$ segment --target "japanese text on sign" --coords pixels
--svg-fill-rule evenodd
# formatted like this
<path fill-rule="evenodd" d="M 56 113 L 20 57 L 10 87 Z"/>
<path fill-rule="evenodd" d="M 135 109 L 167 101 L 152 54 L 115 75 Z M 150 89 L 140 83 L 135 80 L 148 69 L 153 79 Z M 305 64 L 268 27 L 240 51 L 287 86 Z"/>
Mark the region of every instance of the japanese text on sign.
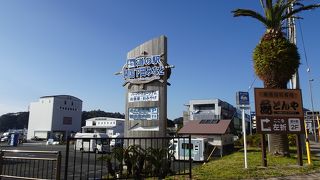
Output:
<path fill-rule="evenodd" d="M 257 128 L 257 132 L 262 133 L 276 133 L 274 134 L 283 133 L 293 133 L 298 134 L 304 132 L 304 126 L 303 119 L 304 119 L 301 91 L 297 89 L 269 89 L 255 88 L 255 104 L 256 114 Z"/>
<path fill-rule="evenodd" d="M 303 116 L 302 105 L 301 96 L 301 92 L 298 90 L 294 90 L 274 89 L 256 89 L 255 92 L 255 96 L 256 112 L 257 116 L 268 116 L 297 117 L 301 117 Z"/>
<path fill-rule="evenodd" d="M 158 76 L 159 77 L 164 75 L 165 74 L 164 69 L 165 69 L 161 61 L 161 59 L 160 55 L 155 55 L 153 56 L 143 57 L 139 57 L 127 60 L 126 67 L 123 71 L 124 79 L 135 79 L 146 78 L 154 76 Z"/>
<path fill-rule="evenodd" d="M 137 92 L 129 93 L 128 96 L 128 102 L 134 102 L 151 101 L 158 101 L 159 99 L 159 91 L 148 91 L 144 92 Z"/>
<path fill-rule="evenodd" d="M 156 107 L 140 107 L 136 108 L 129 108 L 128 113 L 129 111 L 129 120 L 158 120 L 158 108 Z"/>
<path fill-rule="evenodd" d="M 274 134 L 283 133 L 301 133 L 299 132 L 303 131 L 303 120 L 301 120 L 298 118 L 260 118 L 262 119 L 258 119 L 257 129 L 259 132 L 270 133 L 276 133 Z"/>

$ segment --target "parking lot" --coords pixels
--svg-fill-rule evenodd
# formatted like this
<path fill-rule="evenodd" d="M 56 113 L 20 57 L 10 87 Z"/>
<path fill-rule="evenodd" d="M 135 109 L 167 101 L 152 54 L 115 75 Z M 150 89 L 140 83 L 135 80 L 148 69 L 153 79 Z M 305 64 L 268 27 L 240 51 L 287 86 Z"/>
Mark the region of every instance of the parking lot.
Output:
<path fill-rule="evenodd" d="M 106 155 L 101 154 L 89 153 L 82 153 L 78 151 L 74 151 L 73 147 L 71 145 L 70 149 L 69 158 L 72 161 L 69 161 L 69 170 L 73 170 L 69 174 L 70 176 L 74 176 L 76 179 L 81 177 L 90 177 L 90 174 L 95 174 L 92 176 L 102 176 L 101 172 L 107 169 L 102 166 L 105 166 L 105 162 L 98 160 L 101 157 Z M 63 178 L 65 169 L 66 145 L 48 145 L 44 142 L 34 142 L 30 143 L 26 143 L 20 144 L 16 147 L 8 146 L 7 143 L 0 143 L 0 150 L 16 150 L 37 151 L 60 151 L 62 156 L 61 161 L 61 178 Z M 32 172 L 37 172 L 42 171 L 44 165 L 39 164 L 41 165 L 35 166 Z M 19 154 L 19 156 L 28 157 L 34 157 L 35 155 L 31 153 L 26 153 L 24 154 Z M 17 168 L 24 168 L 20 164 Z M 12 171 L 18 171 L 17 169 Z M 49 171 L 53 171 L 50 168 Z"/>
<path fill-rule="evenodd" d="M 69 153 L 68 170 L 67 179 L 91 179 L 89 178 L 97 179 L 102 178 L 108 174 L 107 166 L 107 162 L 99 159 L 104 158 L 108 155 L 107 154 L 97 153 L 84 153 L 79 151 L 75 151 L 73 145 L 70 145 Z M 66 161 L 65 163 L 66 151 L 66 145 L 46 145 L 46 142 L 35 141 L 35 142 L 19 144 L 18 146 L 14 147 L 10 146 L 6 143 L 0 143 L 0 150 L 14 150 L 37 151 L 61 151 L 61 166 L 60 164 L 61 171 L 60 175 L 61 179 L 65 179 L 65 169 Z M 40 163 L 41 164 L 34 164 L 31 171 L 39 173 L 41 178 L 46 178 L 47 174 L 51 174 L 56 168 L 49 168 L 45 165 Z M 182 172 L 189 169 L 188 162 L 177 162 L 179 161 L 173 163 L 173 168 Z M 28 171 L 30 171 L 30 167 L 29 169 L 25 167 L 27 165 L 20 165 L 15 169 L 11 171 L 16 171 L 20 170 L 24 171 L 24 175 L 28 175 Z M 19 154 L 19 156 L 30 157 L 30 156 L 35 157 L 35 155 L 30 153 L 23 154 Z M 9 166 L 9 168 L 13 168 L 13 166 Z M 42 171 L 50 171 L 44 173 Z"/>

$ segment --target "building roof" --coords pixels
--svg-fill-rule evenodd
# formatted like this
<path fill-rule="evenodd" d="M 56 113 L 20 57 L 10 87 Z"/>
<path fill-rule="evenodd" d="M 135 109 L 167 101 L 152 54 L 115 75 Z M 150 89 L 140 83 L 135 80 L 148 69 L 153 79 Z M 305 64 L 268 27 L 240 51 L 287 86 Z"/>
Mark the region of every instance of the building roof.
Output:
<path fill-rule="evenodd" d="M 231 122 L 231 120 L 220 120 L 216 122 L 218 123 L 203 123 L 203 121 L 201 120 L 193 120 L 191 121 L 190 121 L 185 125 L 182 127 L 178 133 L 179 134 L 199 134 L 203 135 L 220 134 L 226 134 L 228 129 Z"/>
<path fill-rule="evenodd" d="M 103 117 L 95 117 L 93 118 L 87 119 L 84 121 L 102 121 L 100 120 L 105 121 L 112 121 L 116 120 L 121 121 L 125 121 L 125 119 L 117 118 Z"/>
<path fill-rule="evenodd" d="M 88 129 L 88 128 L 92 129 L 90 128 L 95 129 L 99 129 L 100 128 L 101 129 L 112 128 L 116 126 L 112 126 L 108 125 L 110 126 L 83 126 L 82 129 Z"/>
<path fill-rule="evenodd" d="M 40 97 L 40 99 L 45 98 L 60 98 L 71 99 L 75 99 L 82 102 L 82 100 L 76 97 L 69 95 L 53 95 L 49 96 L 44 96 Z"/>

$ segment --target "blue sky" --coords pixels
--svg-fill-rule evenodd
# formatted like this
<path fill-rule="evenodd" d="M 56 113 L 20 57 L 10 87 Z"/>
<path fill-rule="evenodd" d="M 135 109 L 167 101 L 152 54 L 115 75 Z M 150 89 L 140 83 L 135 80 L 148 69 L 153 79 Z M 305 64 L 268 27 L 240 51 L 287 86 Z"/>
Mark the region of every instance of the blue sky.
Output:
<path fill-rule="evenodd" d="M 237 91 L 246 91 L 255 78 L 252 60 L 252 52 L 265 30 L 263 25 L 253 19 L 241 17 L 237 18 L 232 17 L 231 11 L 237 8 L 247 8 L 261 11 L 259 0 L 226 0 L 222 1 L 204 0 L 75 0 L 62 1 L 58 0 L 37 0 L 21 1 L 12 0 L 0 2 L 0 114 L 11 112 L 27 111 L 29 103 L 38 100 L 40 96 L 63 94 L 73 95 L 83 100 L 83 110 L 94 110 L 99 109 L 110 112 L 124 112 L 125 104 L 125 90 L 122 86 L 123 80 L 121 76 L 114 76 L 115 72 L 119 71 L 125 62 L 127 52 L 144 42 L 164 34 L 168 37 L 168 63 L 176 66 L 169 81 L 172 85 L 168 89 L 168 117 L 172 119 L 182 116 L 184 105 L 191 99 L 201 99 L 218 98 L 235 105 L 235 95 Z M 304 104 L 307 109 L 311 107 L 308 79 L 313 77 L 312 87 L 315 111 L 320 109 L 320 69 L 319 52 L 320 9 L 300 14 L 304 19 L 300 21 L 303 33 L 308 61 L 311 68 L 311 77 L 306 71 L 307 67 L 301 42 L 301 34 L 298 26 L 298 47 L 301 55 L 300 78 Z M 261 81 L 257 80 L 252 87 L 262 87 Z M 252 103 L 254 90 L 250 89 Z"/>

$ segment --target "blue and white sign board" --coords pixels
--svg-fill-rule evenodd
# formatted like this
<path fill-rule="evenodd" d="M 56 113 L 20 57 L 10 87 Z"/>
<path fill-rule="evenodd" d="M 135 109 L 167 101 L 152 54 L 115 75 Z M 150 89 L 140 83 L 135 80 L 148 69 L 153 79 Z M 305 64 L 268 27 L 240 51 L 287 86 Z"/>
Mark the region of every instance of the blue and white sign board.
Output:
<path fill-rule="evenodd" d="M 123 69 L 123 73 L 124 79 L 143 79 L 153 77 L 157 77 L 158 79 L 165 74 L 165 68 L 162 62 L 161 61 L 161 56 L 159 55 L 156 55 L 152 56 L 142 56 L 130 59 L 127 59 L 127 62 Z"/>
<path fill-rule="evenodd" d="M 159 101 L 159 91 L 144 91 L 140 92 L 136 92 L 128 93 L 128 102 L 140 102 L 155 101 Z"/>
<path fill-rule="evenodd" d="M 158 120 L 159 112 L 157 107 L 139 107 L 135 108 L 130 108 L 128 109 L 129 115 L 129 120 Z"/>
<path fill-rule="evenodd" d="M 249 99 L 249 93 L 247 92 L 243 92 L 239 91 L 238 93 L 237 91 L 236 97 L 236 101 L 237 105 L 243 106 L 244 105 L 248 105 L 250 104 Z"/>

